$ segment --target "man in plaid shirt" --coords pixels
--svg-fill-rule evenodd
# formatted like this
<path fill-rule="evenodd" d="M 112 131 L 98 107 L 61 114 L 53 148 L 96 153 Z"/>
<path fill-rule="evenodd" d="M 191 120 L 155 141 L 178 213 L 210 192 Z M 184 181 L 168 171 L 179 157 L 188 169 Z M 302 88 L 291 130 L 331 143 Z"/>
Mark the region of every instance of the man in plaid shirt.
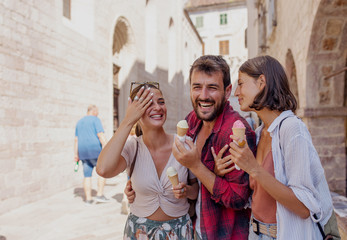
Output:
<path fill-rule="evenodd" d="M 256 148 L 256 142 L 255 135 L 246 121 L 238 113 L 233 110 L 228 101 L 232 90 L 229 67 L 225 60 L 220 56 L 214 56 L 209 55 L 201 57 L 194 62 L 190 70 L 190 94 L 192 103 L 194 110 L 186 117 L 189 127 L 187 135 L 194 141 L 187 140 L 186 143 L 191 147 L 188 151 L 177 138 L 173 147 L 173 153 L 176 159 L 183 165 L 190 169 L 199 180 L 200 190 L 196 206 L 196 210 L 197 218 L 195 222 L 196 239 L 220 240 L 229 239 L 248 239 L 250 213 L 250 209 L 245 208 L 250 194 L 248 174 L 241 170 L 234 170 L 228 173 L 223 176 L 219 176 L 214 173 L 215 167 L 215 161 L 214 154 L 217 161 L 225 161 L 224 167 L 233 166 L 227 150 L 231 139 L 233 123 L 237 120 L 241 120 L 246 127 L 246 136 L 248 144 L 255 154 Z"/>

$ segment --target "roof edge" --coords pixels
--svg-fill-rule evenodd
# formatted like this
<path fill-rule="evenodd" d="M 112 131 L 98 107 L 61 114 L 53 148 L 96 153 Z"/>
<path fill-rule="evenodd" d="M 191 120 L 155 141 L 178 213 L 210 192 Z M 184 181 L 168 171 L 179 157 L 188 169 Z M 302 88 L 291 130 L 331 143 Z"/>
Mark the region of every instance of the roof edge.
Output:
<path fill-rule="evenodd" d="M 184 14 L 189 23 L 193 29 L 199 40 L 201 44 L 205 44 L 204 43 L 201 37 L 192 21 L 189 15 L 187 10 L 185 9 L 183 9 Z"/>
<path fill-rule="evenodd" d="M 185 6 L 187 7 L 183 8 L 189 12 L 194 12 L 207 10 L 211 10 L 223 8 L 234 7 L 242 6 L 246 6 L 246 1 L 242 0 L 238 0 L 240 1 L 234 1 L 226 3 L 217 3 L 204 5 L 198 6 Z"/>

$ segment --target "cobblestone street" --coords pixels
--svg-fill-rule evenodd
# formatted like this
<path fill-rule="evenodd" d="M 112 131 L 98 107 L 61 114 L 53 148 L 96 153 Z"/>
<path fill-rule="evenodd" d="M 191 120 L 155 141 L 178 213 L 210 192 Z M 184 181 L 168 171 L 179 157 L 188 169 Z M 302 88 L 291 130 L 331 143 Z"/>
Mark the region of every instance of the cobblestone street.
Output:
<path fill-rule="evenodd" d="M 0 216 L 0 237 L 1 240 L 68 240 L 121 240 L 127 215 L 121 214 L 121 206 L 122 196 L 126 180 L 126 174 L 123 173 L 116 177 L 107 180 L 105 188 L 105 196 L 110 199 L 110 203 L 100 203 L 91 205 L 87 205 L 82 201 L 83 191 L 82 185 L 67 190 L 45 199 L 29 204 Z M 96 175 L 93 173 L 93 188 L 96 189 Z"/>

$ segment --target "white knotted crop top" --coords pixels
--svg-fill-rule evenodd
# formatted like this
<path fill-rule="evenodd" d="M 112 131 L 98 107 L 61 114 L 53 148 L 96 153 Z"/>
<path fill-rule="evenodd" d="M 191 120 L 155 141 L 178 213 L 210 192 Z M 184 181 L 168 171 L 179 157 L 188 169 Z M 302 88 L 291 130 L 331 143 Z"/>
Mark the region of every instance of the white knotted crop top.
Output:
<path fill-rule="evenodd" d="M 137 138 L 129 138 L 126 142 L 121 155 L 125 158 L 127 165 L 127 172 L 129 173 L 131 164 L 135 155 L 136 147 L 136 139 L 138 142 L 138 149 L 137 158 L 131 178 L 133 190 L 135 191 L 136 195 L 134 202 L 130 206 L 130 212 L 139 217 L 147 217 L 154 213 L 159 207 L 168 215 L 172 217 L 179 217 L 184 215 L 188 212 L 189 204 L 186 199 L 175 199 L 172 189 L 172 185 L 167 176 L 166 173 L 167 168 L 171 166 L 177 169 L 179 178 L 179 182 L 187 183 L 188 177 L 191 179 L 195 177 L 188 169 L 180 164 L 175 158 L 171 152 L 171 154 L 167 163 L 159 179 L 152 157 L 141 136 Z"/>

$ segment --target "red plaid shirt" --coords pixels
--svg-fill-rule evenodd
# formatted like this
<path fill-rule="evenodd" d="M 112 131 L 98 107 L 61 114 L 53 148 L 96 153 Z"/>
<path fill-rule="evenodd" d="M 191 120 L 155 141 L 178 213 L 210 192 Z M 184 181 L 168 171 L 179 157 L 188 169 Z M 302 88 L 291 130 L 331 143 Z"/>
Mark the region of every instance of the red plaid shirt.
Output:
<path fill-rule="evenodd" d="M 250 208 L 244 209 L 251 192 L 249 186 L 249 178 L 247 172 L 235 170 L 222 177 L 216 176 L 215 183 L 213 189 L 213 195 L 201 184 L 200 222 L 202 239 L 217 240 L 228 240 L 233 239 L 237 240 L 248 239 L 250 212 Z M 237 112 L 232 109 L 229 102 L 227 102 L 221 115 L 218 116 L 211 134 L 207 139 L 202 149 L 201 160 L 208 169 L 213 172 L 215 164 L 211 149 L 212 145 L 217 153 L 227 144 L 231 142 L 232 129 L 233 123 L 237 120 L 241 120 L 246 127 L 246 135 L 248 144 L 254 154 L 256 150 L 256 141 L 255 134 L 251 129 L 247 121 L 240 116 Z M 189 128 L 187 135 L 195 140 L 202 126 L 202 121 L 198 119 L 193 110 L 186 118 Z M 226 151 L 223 157 L 230 155 L 229 151 Z"/>

